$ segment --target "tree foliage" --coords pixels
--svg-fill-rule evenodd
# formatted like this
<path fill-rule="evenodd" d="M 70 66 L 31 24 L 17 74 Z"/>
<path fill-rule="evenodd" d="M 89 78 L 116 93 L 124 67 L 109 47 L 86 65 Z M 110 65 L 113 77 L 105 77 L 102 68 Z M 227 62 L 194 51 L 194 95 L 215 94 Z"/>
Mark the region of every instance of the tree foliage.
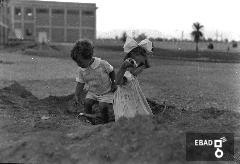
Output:
<path fill-rule="evenodd" d="M 202 31 L 202 30 L 204 26 L 202 25 L 198 22 L 192 24 L 194 25 L 191 27 L 193 27 L 193 31 L 191 33 L 192 38 L 193 37 L 195 43 L 196 41 L 196 50 L 198 53 L 198 44 L 201 39 L 201 37 L 202 39 L 204 35 Z"/>

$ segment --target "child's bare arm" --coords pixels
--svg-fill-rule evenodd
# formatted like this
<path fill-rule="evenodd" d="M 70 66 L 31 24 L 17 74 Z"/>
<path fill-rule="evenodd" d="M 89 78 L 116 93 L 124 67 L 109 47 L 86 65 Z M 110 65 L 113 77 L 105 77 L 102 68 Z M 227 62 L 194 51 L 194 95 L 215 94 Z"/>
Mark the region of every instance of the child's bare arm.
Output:
<path fill-rule="evenodd" d="M 116 80 L 116 85 L 120 85 L 124 84 L 125 80 L 124 82 L 124 75 L 128 67 L 132 67 L 133 65 L 129 60 L 125 60 L 121 66 L 118 72 L 117 71 Z"/>
<path fill-rule="evenodd" d="M 80 83 L 78 82 L 76 87 L 75 94 L 75 98 L 77 102 L 83 104 L 84 101 L 83 94 L 84 83 Z"/>
<path fill-rule="evenodd" d="M 115 71 L 114 70 L 110 72 L 109 75 L 110 79 L 112 83 L 115 83 Z"/>
<path fill-rule="evenodd" d="M 125 68 L 121 66 L 118 72 L 117 71 L 116 80 L 116 85 L 122 85 L 124 82 L 123 78 L 126 71 L 126 68 Z"/>
<path fill-rule="evenodd" d="M 135 70 L 134 71 L 132 74 L 135 76 L 136 76 L 142 72 L 143 72 L 144 69 L 146 69 L 145 65 L 143 65 L 139 67 Z"/>
<path fill-rule="evenodd" d="M 117 89 L 115 81 L 116 77 L 115 76 L 115 71 L 114 70 L 110 72 L 109 75 L 109 76 L 111 80 L 111 84 L 112 82 L 111 87 L 111 91 L 113 92 Z"/>

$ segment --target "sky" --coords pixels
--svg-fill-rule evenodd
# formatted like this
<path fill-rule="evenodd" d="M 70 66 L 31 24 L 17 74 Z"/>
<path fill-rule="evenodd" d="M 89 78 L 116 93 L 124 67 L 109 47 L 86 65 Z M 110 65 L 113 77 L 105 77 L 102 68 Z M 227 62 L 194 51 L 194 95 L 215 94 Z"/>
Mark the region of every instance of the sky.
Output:
<path fill-rule="evenodd" d="M 231 39 L 240 40 L 240 23 L 239 19 L 240 15 L 239 8 L 240 4 L 240 0 L 53 0 L 56 1 L 73 2 L 92 3 L 96 3 L 97 7 L 97 37 L 114 37 L 121 34 L 123 31 L 127 31 L 128 35 L 137 35 L 143 32 L 152 37 L 164 37 L 189 38 L 193 22 L 200 22 L 204 27 L 203 31 L 206 38 L 210 37 L 216 39 L 226 38 Z"/>

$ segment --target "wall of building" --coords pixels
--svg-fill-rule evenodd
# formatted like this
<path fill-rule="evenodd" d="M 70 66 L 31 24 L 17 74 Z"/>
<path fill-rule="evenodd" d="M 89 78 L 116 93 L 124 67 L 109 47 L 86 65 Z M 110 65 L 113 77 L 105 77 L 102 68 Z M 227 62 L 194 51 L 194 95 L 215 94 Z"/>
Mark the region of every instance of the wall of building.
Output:
<path fill-rule="evenodd" d="M 0 25 L 0 45 L 4 45 L 7 44 L 8 38 L 7 40 L 8 36 L 8 28 L 5 27 Z"/>
<path fill-rule="evenodd" d="M 33 40 L 37 41 L 42 38 L 46 38 L 49 42 L 74 42 L 80 38 L 96 39 L 96 4 L 69 3 L 57 2 L 35 1 L 15 0 L 11 0 L 10 6 L 11 20 L 12 24 L 12 28 L 17 35 L 15 35 L 19 38 Z"/>
<path fill-rule="evenodd" d="M 9 33 L 8 26 L 8 16 L 7 1 L 4 1 L 2 0 L 0 4 L 0 45 L 2 45 L 7 44 L 8 38 L 8 31 Z"/>

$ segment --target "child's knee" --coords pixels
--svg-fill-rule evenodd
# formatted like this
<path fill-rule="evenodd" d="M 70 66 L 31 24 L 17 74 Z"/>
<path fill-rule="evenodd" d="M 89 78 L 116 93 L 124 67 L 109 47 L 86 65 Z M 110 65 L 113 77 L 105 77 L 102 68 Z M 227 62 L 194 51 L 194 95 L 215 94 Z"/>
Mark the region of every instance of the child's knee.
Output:
<path fill-rule="evenodd" d="M 92 113 L 92 109 L 93 105 L 97 102 L 95 100 L 87 99 L 85 99 L 84 108 L 85 112 L 91 114 Z"/>
<path fill-rule="evenodd" d="M 84 103 L 86 107 L 93 106 L 94 105 L 96 101 L 91 99 L 85 99 Z"/>
<path fill-rule="evenodd" d="M 100 102 L 99 104 L 99 108 L 101 111 L 104 110 L 108 109 L 111 104 L 104 102 Z"/>

